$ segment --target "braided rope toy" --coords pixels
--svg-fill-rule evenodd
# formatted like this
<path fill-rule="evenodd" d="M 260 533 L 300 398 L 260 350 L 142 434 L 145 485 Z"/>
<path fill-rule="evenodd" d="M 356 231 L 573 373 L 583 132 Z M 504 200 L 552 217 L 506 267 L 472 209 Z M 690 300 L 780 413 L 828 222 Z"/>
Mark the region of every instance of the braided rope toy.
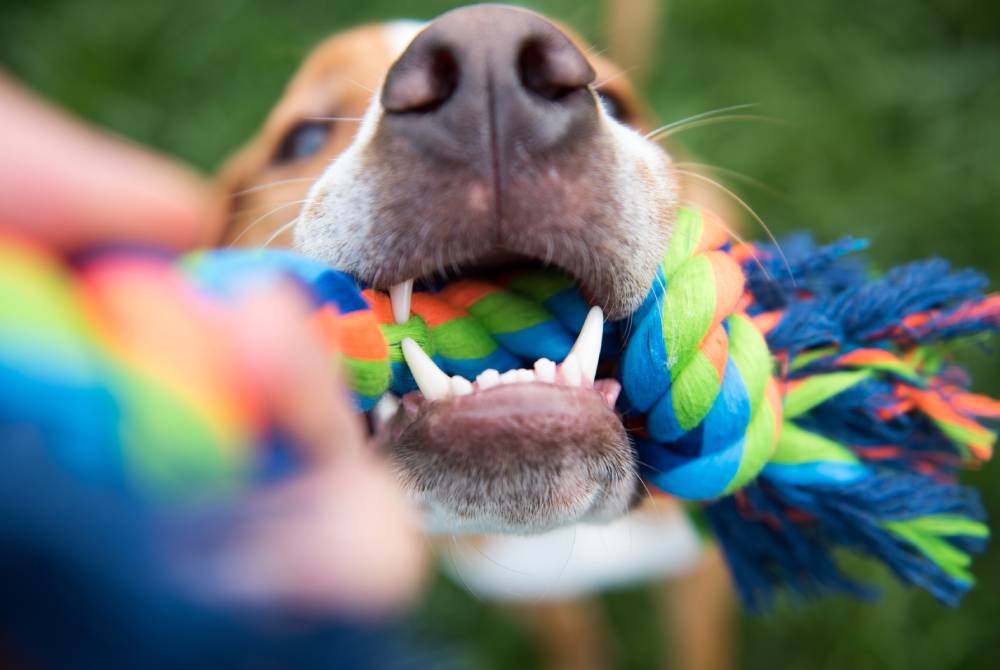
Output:
<path fill-rule="evenodd" d="M 618 407 L 631 431 L 646 480 L 665 493 L 700 503 L 728 559 L 742 596 L 751 607 L 765 607 L 780 585 L 804 594 L 836 589 L 863 596 L 865 589 L 842 574 L 831 553 L 839 545 L 875 556 L 902 578 L 953 604 L 972 584 L 969 553 L 982 550 L 988 533 L 976 492 L 956 485 L 957 470 L 990 458 L 994 436 L 978 420 L 1000 417 L 1000 403 L 967 392 L 968 379 L 939 352 L 942 341 L 1000 330 L 1000 296 L 983 297 L 984 279 L 973 272 L 953 272 L 942 260 L 911 264 L 870 281 L 863 265 L 845 257 L 864 245 L 850 239 L 821 249 L 805 238 L 790 239 L 783 256 L 770 246 L 731 245 L 720 222 L 707 212 L 683 209 L 648 298 L 629 319 L 605 324 L 600 365 L 622 383 Z M 298 282 L 314 302 L 313 325 L 344 370 L 360 410 L 369 411 L 388 390 L 400 394 L 416 388 L 399 346 L 410 337 L 447 373 L 471 380 L 487 369 L 512 370 L 540 358 L 564 359 L 590 308 L 570 278 L 553 271 L 526 271 L 493 281 L 461 280 L 413 296 L 411 318 L 397 325 L 387 295 L 359 287 L 349 276 L 284 251 L 222 251 L 193 254 L 179 262 L 149 254 L 101 254 L 71 267 L 50 253 L 11 239 L 0 244 L 0 431 L 38 442 L 74 473 L 160 501 L 194 493 L 217 495 L 258 484 L 287 470 L 291 449 L 267 418 L 226 351 L 223 323 L 233 298 L 276 278 Z"/>

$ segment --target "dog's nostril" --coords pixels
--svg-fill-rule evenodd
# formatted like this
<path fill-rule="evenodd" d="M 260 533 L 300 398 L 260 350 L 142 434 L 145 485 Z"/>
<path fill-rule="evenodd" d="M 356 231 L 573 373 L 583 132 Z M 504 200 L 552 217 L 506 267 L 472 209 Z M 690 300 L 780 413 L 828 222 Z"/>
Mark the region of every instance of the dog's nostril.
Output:
<path fill-rule="evenodd" d="M 393 66 L 386 79 L 382 94 L 382 105 L 387 112 L 429 112 L 445 103 L 453 94 L 459 83 L 460 71 L 459 64 L 453 52 L 447 46 L 429 45 L 417 52 L 409 51 Z"/>
<path fill-rule="evenodd" d="M 525 40 L 518 55 L 517 66 L 521 83 L 524 88 L 548 100 L 556 101 L 577 90 L 584 88 L 594 80 L 594 71 L 580 51 L 567 41 L 561 43 L 548 37 L 534 37 Z"/>

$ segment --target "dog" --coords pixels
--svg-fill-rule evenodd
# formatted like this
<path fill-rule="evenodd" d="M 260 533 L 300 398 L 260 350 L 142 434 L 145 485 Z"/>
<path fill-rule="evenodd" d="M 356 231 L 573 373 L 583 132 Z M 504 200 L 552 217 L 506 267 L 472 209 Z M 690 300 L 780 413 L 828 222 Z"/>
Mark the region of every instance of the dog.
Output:
<path fill-rule="evenodd" d="M 639 306 L 649 288 L 680 201 L 717 202 L 698 185 L 683 182 L 666 150 L 645 137 L 654 123 L 625 73 L 566 29 L 530 11 L 496 4 L 456 9 L 427 24 L 405 21 L 366 26 L 330 38 L 306 59 L 256 137 L 224 164 L 217 182 L 229 205 L 223 245 L 285 246 L 332 265 L 391 295 L 394 313 L 405 320 L 412 283 L 440 276 L 457 277 L 508 266 L 554 266 L 572 275 L 608 319 L 623 318 Z M 480 380 L 471 388 L 430 390 L 433 362 L 415 352 L 406 357 L 422 391 L 374 411 L 375 438 L 396 466 L 400 481 L 433 528 L 463 534 L 503 533 L 507 539 L 467 540 L 458 559 L 464 578 L 492 596 L 487 563 L 474 556 L 512 550 L 544 561 L 546 552 L 525 551 L 584 522 L 604 522 L 630 533 L 642 531 L 627 514 L 646 498 L 629 438 L 608 397 L 593 390 L 594 365 L 533 368 L 511 384 Z M 727 595 L 718 554 L 695 549 L 696 561 L 662 561 L 643 571 L 627 560 L 623 571 L 651 578 L 687 571 L 674 590 L 674 635 L 682 647 L 678 667 L 725 667 Z M 574 598 L 592 587 L 617 582 L 604 571 L 552 599 L 556 605 L 534 607 L 558 666 L 598 666 L 603 651 L 594 647 L 589 613 Z M 682 554 L 696 543 L 674 504 L 657 497 L 659 522 Z M 574 583 L 573 569 L 563 564 L 559 577 Z M 546 594 L 529 589 L 528 600 L 536 601 Z M 554 374 L 566 383 L 544 383 Z"/>

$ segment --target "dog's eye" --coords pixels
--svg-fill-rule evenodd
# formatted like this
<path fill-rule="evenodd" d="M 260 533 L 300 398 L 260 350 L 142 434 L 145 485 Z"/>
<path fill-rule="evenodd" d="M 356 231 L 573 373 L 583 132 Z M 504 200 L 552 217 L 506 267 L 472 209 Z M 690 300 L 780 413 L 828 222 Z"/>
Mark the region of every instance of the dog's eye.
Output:
<path fill-rule="evenodd" d="M 324 121 L 302 121 L 297 124 L 286 134 L 273 157 L 272 162 L 278 164 L 292 162 L 309 157 L 319 152 L 325 144 L 331 131 L 331 123 Z"/>
<path fill-rule="evenodd" d="M 617 96 L 606 91 L 597 90 L 597 95 L 606 113 L 617 121 L 624 123 L 628 122 L 630 115 L 623 101 Z"/>

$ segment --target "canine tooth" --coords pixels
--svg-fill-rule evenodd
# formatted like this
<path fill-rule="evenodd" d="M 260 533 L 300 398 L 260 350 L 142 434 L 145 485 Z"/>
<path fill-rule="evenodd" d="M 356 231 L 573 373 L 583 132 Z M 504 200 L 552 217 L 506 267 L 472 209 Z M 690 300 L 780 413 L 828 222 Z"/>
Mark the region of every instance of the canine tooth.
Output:
<path fill-rule="evenodd" d="M 581 372 L 585 379 L 591 383 L 594 381 L 598 364 L 603 336 L 603 311 L 599 306 L 595 306 L 590 309 L 576 341 L 571 350 L 570 355 L 575 355 L 578 360 Z"/>
<path fill-rule="evenodd" d="M 518 370 L 510 370 L 500 375 L 499 380 L 500 384 L 512 384 L 518 381 Z"/>
<path fill-rule="evenodd" d="M 494 387 L 500 383 L 500 373 L 495 369 L 487 369 L 477 376 L 476 381 L 480 390 L 485 390 Z"/>
<path fill-rule="evenodd" d="M 411 299 L 414 280 L 412 279 L 393 285 L 389 290 L 392 312 L 395 323 L 400 324 L 406 323 L 410 319 Z"/>
<path fill-rule="evenodd" d="M 518 369 L 517 372 L 517 381 L 521 383 L 529 383 L 535 381 L 535 375 L 533 371 L 525 369 Z"/>
<path fill-rule="evenodd" d="M 428 400 L 434 401 L 449 397 L 451 388 L 451 380 L 422 349 L 419 344 L 410 338 L 403 338 L 401 345 L 403 355 L 414 379 L 424 397 Z"/>
<path fill-rule="evenodd" d="M 565 384 L 573 386 L 580 386 L 582 379 L 582 372 L 579 360 L 574 352 L 571 351 L 564 360 L 558 369 L 559 375 Z"/>
<path fill-rule="evenodd" d="M 459 376 L 453 376 L 450 381 L 451 394 L 455 396 L 470 395 L 473 391 L 472 384 L 467 380 Z"/>
<path fill-rule="evenodd" d="M 546 358 L 541 358 L 535 362 L 534 367 L 535 375 L 538 381 L 549 383 L 554 383 L 556 376 L 556 367 L 554 362 Z"/>

